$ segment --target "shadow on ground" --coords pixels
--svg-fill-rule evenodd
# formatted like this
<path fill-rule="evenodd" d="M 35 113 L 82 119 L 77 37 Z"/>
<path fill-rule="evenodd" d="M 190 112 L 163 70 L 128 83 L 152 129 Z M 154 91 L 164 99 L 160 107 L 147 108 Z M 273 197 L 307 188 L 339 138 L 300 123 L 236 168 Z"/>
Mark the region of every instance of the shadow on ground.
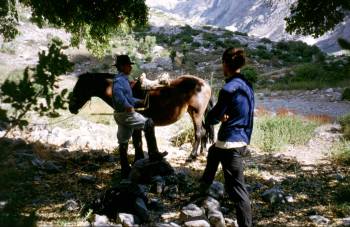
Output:
<path fill-rule="evenodd" d="M 85 221 L 86 207 L 94 198 L 107 189 L 120 182 L 120 168 L 117 156 L 102 150 L 72 151 L 39 143 L 28 143 L 20 139 L 6 139 L 0 139 L 0 222 L 2 226 L 32 226 L 43 224 L 52 224 L 56 225 L 75 224 Z M 349 168 L 332 164 L 317 165 L 307 170 L 294 159 L 290 159 L 283 157 L 276 157 L 266 154 L 246 158 L 246 180 L 251 193 L 254 215 L 254 221 L 257 226 L 290 225 L 303 226 L 313 225 L 308 217 L 315 214 L 319 214 L 332 220 L 350 216 L 350 185 Z M 183 206 L 190 203 L 190 199 L 198 185 L 198 179 L 202 174 L 201 170 L 187 168 L 187 163 L 179 169 L 186 174 L 186 181 L 179 189 L 177 198 L 160 198 L 164 207 L 164 211 L 178 211 Z M 262 200 L 261 193 L 273 187 L 278 187 L 287 195 L 291 195 L 292 201 L 283 203 L 271 204 Z M 233 205 L 224 198 L 222 205 L 231 208 L 227 216 L 234 217 Z M 222 174 L 218 173 L 216 180 L 222 181 Z M 154 221 L 160 221 L 160 216 L 154 216 Z M 160 195 L 149 195 L 155 197 Z"/>

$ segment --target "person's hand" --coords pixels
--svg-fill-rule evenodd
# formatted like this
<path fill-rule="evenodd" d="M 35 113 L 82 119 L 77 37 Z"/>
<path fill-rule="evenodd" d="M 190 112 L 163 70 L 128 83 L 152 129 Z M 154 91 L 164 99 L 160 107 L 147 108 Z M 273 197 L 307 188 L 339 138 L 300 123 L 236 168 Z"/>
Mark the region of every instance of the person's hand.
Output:
<path fill-rule="evenodd" d="M 138 102 L 138 104 L 143 105 L 145 104 L 145 99 L 140 99 Z"/>
<path fill-rule="evenodd" d="M 222 118 L 220 120 L 221 122 L 225 122 L 229 119 L 229 115 L 225 114 L 224 114 Z"/>
<path fill-rule="evenodd" d="M 129 83 L 131 88 L 133 88 L 137 82 L 135 80 L 131 80 Z"/>
<path fill-rule="evenodd" d="M 129 113 L 134 112 L 134 108 L 133 107 L 129 107 L 124 110 Z"/>

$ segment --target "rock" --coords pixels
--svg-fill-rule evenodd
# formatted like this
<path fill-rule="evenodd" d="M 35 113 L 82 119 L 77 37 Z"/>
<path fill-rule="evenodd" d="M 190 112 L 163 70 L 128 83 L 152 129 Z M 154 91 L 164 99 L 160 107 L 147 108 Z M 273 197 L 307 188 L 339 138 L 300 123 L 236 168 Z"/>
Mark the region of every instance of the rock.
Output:
<path fill-rule="evenodd" d="M 284 192 L 280 189 L 276 187 L 275 187 L 273 188 L 272 188 L 263 192 L 262 195 L 262 197 L 265 202 L 269 202 L 271 204 L 280 203 L 284 203 L 285 201 L 284 196 Z"/>
<path fill-rule="evenodd" d="M 108 217 L 104 215 L 101 215 L 95 214 L 95 218 L 93 224 L 91 225 L 99 227 L 106 226 L 110 226 L 110 223 Z"/>
<path fill-rule="evenodd" d="M 176 185 L 168 185 L 170 186 L 165 186 L 164 188 L 164 192 L 165 196 L 169 198 L 174 199 L 178 198 L 178 186 Z"/>
<path fill-rule="evenodd" d="M 203 209 L 199 208 L 197 205 L 193 204 L 190 204 L 182 208 L 180 215 L 180 220 L 183 222 L 190 220 L 193 220 L 193 218 L 202 217 L 203 217 L 205 213 Z"/>
<path fill-rule="evenodd" d="M 75 200 L 71 199 L 69 200 L 67 200 L 64 206 L 65 210 L 72 211 L 80 210 L 78 209 L 80 208 L 78 203 Z"/>
<path fill-rule="evenodd" d="M 130 175 L 130 178 L 132 182 L 137 183 L 141 183 L 146 184 L 151 183 L 151 181 L 152 177 L 157 176 L 163 176 L 170 175 L 174 173 L 174 171 L 170 164 L 165 160 L 157 161 L 151 161 L 148 159 L 141 159 L 136 162 L 132 168 Z"/>
<path fill-rule="evenodd" d="M 216 210 L 210 210 L 208 213 L 208 218 L 211 226 L 219 227 L 223 227 L 227 226 L 225 224 L 225 220 L 222 213 L 220 211 Z"/>
<path fill-rule="evenodd" d="M 184 226 L 189 227 L 210 227 L 210 224 L 205 220 L 195 220 L 193 221 L 189 221 L 184 223 Z"/>
<path fill-rule="evenodd" d="M 156 222 L 155 227 L 181 227 L 181 226 L 174 222 L 169 222 L 171 223 L 157 223 Z"/>
<path fill-rule="evenodd" d="M 0 210 L 4 209 L 5 207 L 8 203 L 8 201 L 0 201 Z"/>
<path fill-rule="evenodd" d="M 203 202 L 203 209 L 204 207 L 207 211 L 212 210 L 219 210 L 220 208 L 220 204 L 217 200 L 212 197 L 208 196 Z"/>
<path fill-rule="evenodd" d="M 317 225 L 328 225 L 330 222 L 330 220 L 320 215 L 311 215 L 313 216 L 309 216 L 309 219 L 314 223 Z"/>
<path fill-rule="evenodd" d="M 135 224 L 140 224 L 140 221 L 138 217 L 134 215 L 126 213 L 119 213 L 117 216 L 117 223 L 123 224 L 121 225 L 124 227 L 131 227 L 137 225 Z"/>
<path fill-rule="evenodd" d="M 291 203 L 295 202 L 295 201 L 292 195 L 287 195 L 286 197 L 285 195 L 285 200 L 289 203 Z"/>
<path fill-rule="evenodd" d="M 58 165 L 58 163 L 54 161 L 50 161 L 52 160 L 48 161 L 47 161 L 43 164 L 42 169 L 48 172 L 49 173 L 57 173 L 62 172 L 62 166 Z"/>
<path fill-rule="evenodd" d="M 151 192 L 156 192 L 154 193 L 161 194 L 163 191 L 163 189 L 165 185 L 165 180 L 160 176 L 156 176 L 151 179 L 152 184 L 151 188 Z"/>
<path fill-rule="evenodd" d="M 211 185 L 208 191 L 208 195 L 212 196 L 213 198 L 218 199 L 223 197 L 225 192 L 224 186 L 221 182 L 215 181 L 211 184 Z"/>
<path fill-rule="evenodd" d="M 348 218 L 343 218 L 338 220 L 340 225 L 342 226 L 349 227 L 350 225 L 350 217 L 346 217 Z"/>
<path fill-rule="evenodd" d="M 95 176 L 89 175 L 84 175 L 79 177 L 79 181 L 83 183 L 95 183 L 97 179 Z"/>
<path fill-rule="evenodd" d="M 162 211 L 164 210 L 164 206 L 160 200 L 161 199 L 154 198 L 152 199 L 150 199 L 150 201 L 148 205 L 148 208 L 152 210 L 158 211 Z"/>
<path fill-rule="evenodd" d="M 334 92 L 333 88 L 329 88 L 324 91 L 327 93 L 333 93 Z"/>
<path fill-rule="evenodd" d="M 226 227 L 238 227 L 238 225 L 237 221 L 229 218 L 225 218 L 225 221 Z"/>
<path fill-rule="evenodd" d="M 171 220 L 172 219 L 178 219 L 180 215 L 180 213 L 178 212 L 167 212 L 169 213 L 164 213 L 161 215 L 161 219 L 166 222 Z"/>

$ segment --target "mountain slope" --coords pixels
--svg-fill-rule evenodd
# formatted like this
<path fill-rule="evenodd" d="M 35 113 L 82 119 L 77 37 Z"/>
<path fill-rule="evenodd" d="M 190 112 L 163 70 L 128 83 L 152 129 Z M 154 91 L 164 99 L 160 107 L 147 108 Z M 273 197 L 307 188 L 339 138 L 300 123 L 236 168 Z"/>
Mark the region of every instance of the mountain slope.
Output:
<path fill-rule="evenodd" d="M 152 9 L 157 9 L 162 11 L 180 16 L 190 24 L 206 24 L 224 27 L 233 31 L 237 30 L 242 32 L 246 32 L 250 35 L 261 37 L 265 37 L 275 41 L 283 39 L 302 40 L 310 44 L 315 44 L 323 50 L 327 52 L 335 52 L 341 50 L 337 43 L 337 37 L 350 37 L 350 18 L 336 28 L 335 31 L 329 33 L 318 39 L 307 37 L 291 35 L 285 32 L 285 23 L 284 18 L 289 15 L 289 10 L 290 4 L 296 0 L 281 1 L 273 5 L 269 5 L 266 0 L 237 0 L 233 1 L 219 0 L 165 0 L 161 1 L 153 0 L 146 0 L 147 5 Z"/>

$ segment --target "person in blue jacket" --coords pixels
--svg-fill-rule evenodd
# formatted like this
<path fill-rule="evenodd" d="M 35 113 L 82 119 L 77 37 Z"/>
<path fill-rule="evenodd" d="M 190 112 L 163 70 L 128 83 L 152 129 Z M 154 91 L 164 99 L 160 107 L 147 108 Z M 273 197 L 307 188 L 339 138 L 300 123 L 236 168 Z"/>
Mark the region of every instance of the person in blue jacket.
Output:
<path fill-rule="evenodd" d="M 201 181 L 201 191 L 206 191 L 213 182 L 218 166 L 221 163 L 225 181 L 225 189 L 231 199 L 235 202 L 237 219 L 239 226 L 252 226 L 252 217 L 251 206 L 248 192 L 245 186 L 243 172 L 242 155 L 246 153 L 247 146 L 250 142 L 253 126 L 254 100 L 254 94 L 252 86 L 244 77 L 240 72 L 240 68 L 245 65 L 245 58 L 243 49 L 229 48 L 224 51 L 222 58 L 222 65 L 226 84 L 220 90 L 217 102 L 213 108 L 209 111 L 205 119 L 206 125 L 211 125 L 221 123 L 220 129 L 219 129 L 216 143 L 211 146 L 208 151 L 207 162 Z"/>
<path fill-rule="evenodd" d="M 118 137 L 121 169 L 121 174 L 123 178 L 127 178 L 131 169 L 127 158 L 128 142 L 132 135 L 134 129 L 144 129 L 148 150 L 149 158 L 151 161 L 160 160 L 168 153 L 166 152 L 160 153 L 157 146 L 154 129 L 154 124 L 152 118 L 147 118 L 135 111 L 134 107 L 138 105 L 142 105 L 143 101 L 134 97 L 133 98 L 132 89 L 128 78 L 132 70 L 132 64 L 134 64 L 130 59 L 128 55 L 118 55 L 116 61 L 115 65 L 117 68 L 118 72 L 113 80 L 112 97 L 114 109 L 114 117 L 118 126 L 117 139 Z"/>

